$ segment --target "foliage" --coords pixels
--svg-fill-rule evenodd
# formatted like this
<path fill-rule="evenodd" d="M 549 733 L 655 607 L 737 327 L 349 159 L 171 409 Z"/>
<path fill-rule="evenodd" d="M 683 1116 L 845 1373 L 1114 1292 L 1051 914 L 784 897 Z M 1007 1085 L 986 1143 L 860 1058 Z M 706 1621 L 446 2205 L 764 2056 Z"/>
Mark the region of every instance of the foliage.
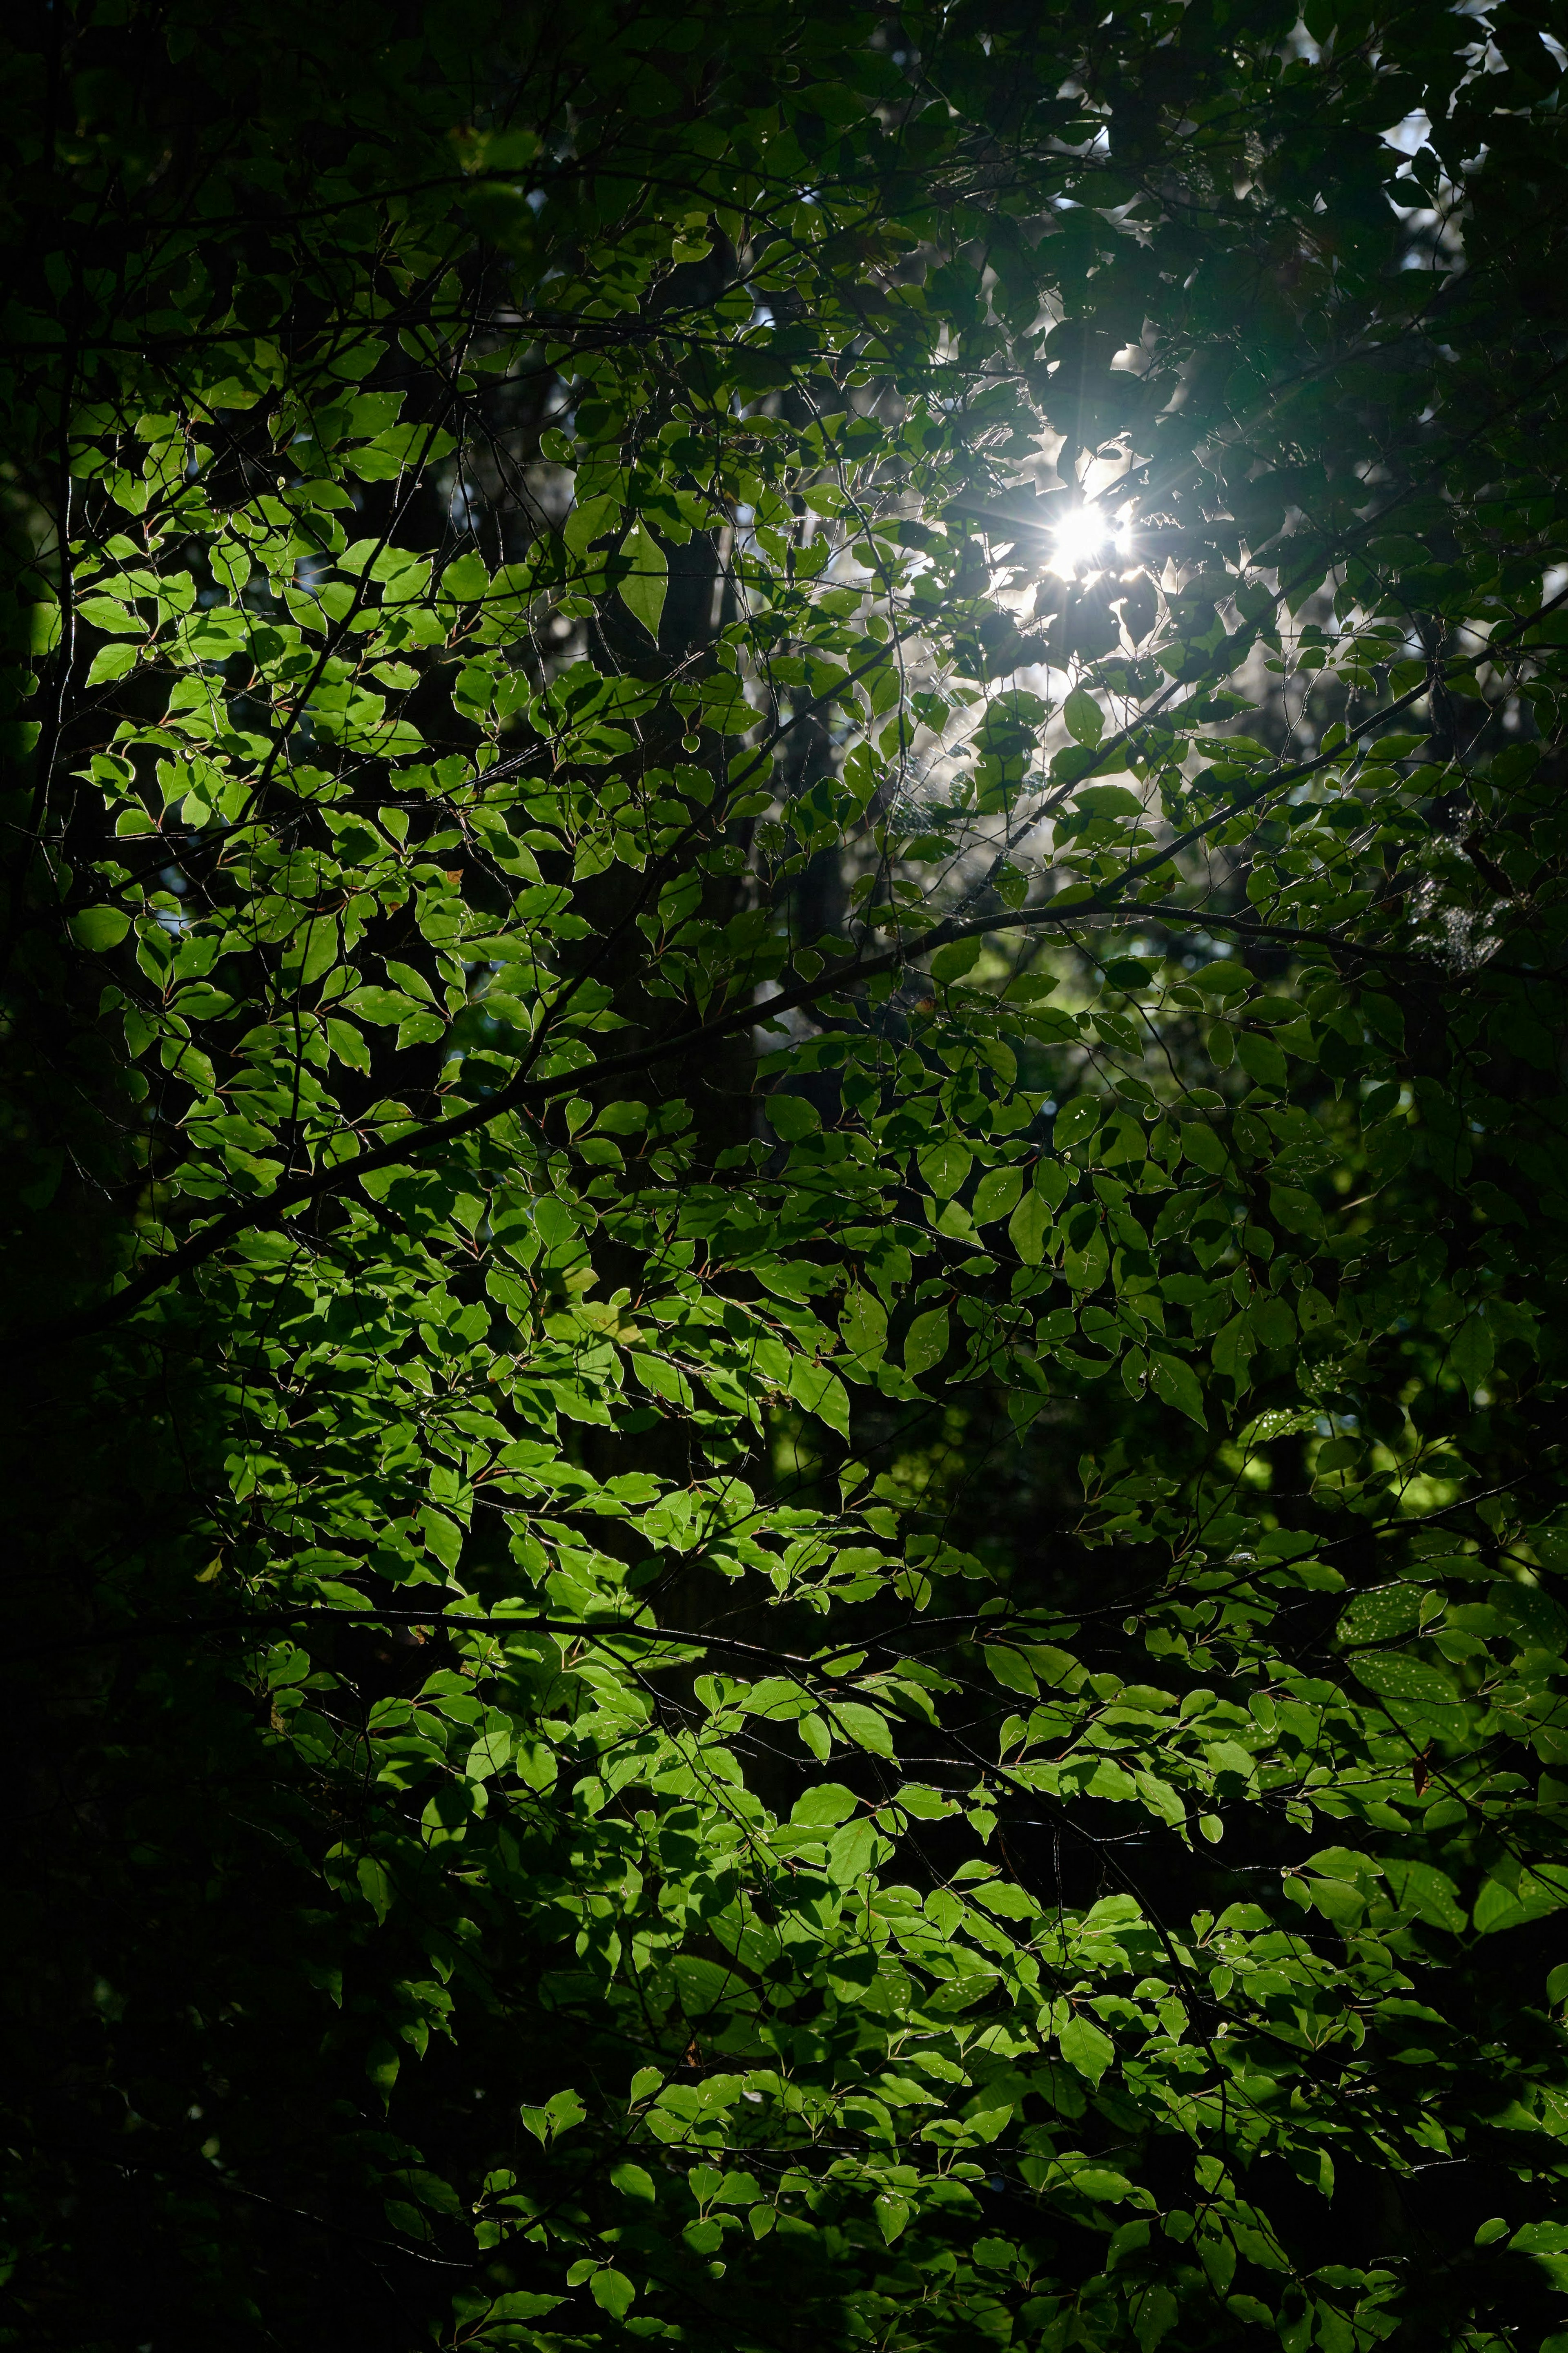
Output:
<path fill-rule="evenodd" d="M 7 2124 L 16 2345 L 561 2346 L 1091 2346 L 1560 2347 L 1568 2095 L 1556 1920 L 1568 1898 L 1563 1395 L 1564 309 L 1555 11 L 1257 5 L 643 8 L 205 11 L 98 0 L 6 58 L 10 736 L 5 1039 L 13 1711 L 20 1739 Z"/>

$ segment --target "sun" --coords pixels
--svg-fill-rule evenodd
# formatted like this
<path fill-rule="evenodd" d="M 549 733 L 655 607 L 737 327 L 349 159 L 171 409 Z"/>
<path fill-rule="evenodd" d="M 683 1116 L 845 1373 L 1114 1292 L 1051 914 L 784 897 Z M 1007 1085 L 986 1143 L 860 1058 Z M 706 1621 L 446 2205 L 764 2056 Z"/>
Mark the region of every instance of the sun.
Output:
<path fill-rule="evenodd" d="M 1052 528 L 1053 556 L 1050 567 L 1060 578 L 1075 580 L 1101 567 L 1117 536 L 1099 509 L 1086 504 L 1067 514 Z"/>

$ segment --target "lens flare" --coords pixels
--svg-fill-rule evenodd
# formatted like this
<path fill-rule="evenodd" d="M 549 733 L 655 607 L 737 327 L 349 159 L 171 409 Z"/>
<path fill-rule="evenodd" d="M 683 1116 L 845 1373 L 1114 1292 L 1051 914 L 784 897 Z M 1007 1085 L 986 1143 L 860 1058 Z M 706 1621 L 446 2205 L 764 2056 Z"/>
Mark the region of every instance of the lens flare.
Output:
<path fill-rule="evenodd" d="M 1054 554 L 1051 568 L 1061 578 L 1072 580 L 1102 567 L 1117 537 L 1100 511 L 1085 505 L 1064 516 L 1053 530 Z"/>

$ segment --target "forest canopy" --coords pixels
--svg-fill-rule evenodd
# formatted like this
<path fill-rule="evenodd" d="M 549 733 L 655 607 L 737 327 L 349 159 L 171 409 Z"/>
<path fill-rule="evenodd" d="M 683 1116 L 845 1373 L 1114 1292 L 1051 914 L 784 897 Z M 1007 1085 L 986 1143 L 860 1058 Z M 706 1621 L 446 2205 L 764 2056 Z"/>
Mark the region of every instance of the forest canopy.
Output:
<path fill-rule="evenodd" d="M 1564 16 L 1546 0 L 1187 0 L 789 5 L 64 0 L 13 17 L 2 58 L 4 681 L 0 902 L 7 1726 L 5 2344 L 76 2353 L 690 2350 L 694 2353 L 1174 2352 L 1568 2353 L 1568 1465 L 1564 1465 L 1568 660 Z"/>

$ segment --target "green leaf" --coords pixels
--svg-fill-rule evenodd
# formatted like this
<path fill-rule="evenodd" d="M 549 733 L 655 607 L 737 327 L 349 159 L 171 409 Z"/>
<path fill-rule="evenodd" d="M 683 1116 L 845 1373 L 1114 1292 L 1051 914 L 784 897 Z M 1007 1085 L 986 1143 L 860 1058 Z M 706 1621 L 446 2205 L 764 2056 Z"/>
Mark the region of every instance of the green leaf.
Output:
<path fill-rule="evenodd" d="M 860 1746 L 880 1757 L 890 1758 L 894 1753 L 888 1720 L 877 1710 L 856 1702 L 836 1702 L 829 1711 L 834 1725 L 844 1732 Z"/>
<path fill-rule="evenodd" d="M 1284 1054 L 1272 1039 L 1251 1030 L 1237 1031 L 1236 1039 L 1237 1056 L 1245 1070 L 1258 1082 L 1282 1089 L 1287 1085 L 1288 1069 Z"/>
<path fill-rule="evenodd" d="M 1479 1312 L 1473 1312 L 1463 1322 L 1451 1345 L 1450 1360 L 1459 1377 L 1472 1393 L 1483 1385 L 1491 1370 L 1494 1359 L 1494 1345 L 1490 1329 Z"/>
<path fill-rule="evenodd" d="M 637 1134 L 645 1131 L 648 1122 L 648 1106 L 640 1101 L 628 1100 L 607 1103 L 600 1113 L 595 1124 L 595 1133 L 620 1135 Z"/>
<path fill-rule="evenodd" d="M 795 1801 L 790 1819 L 792 1823 L 810 1827 L 819 1826 L 837 1827 L 855 1813 L 860 1802 L 854 1792 L 842 1784 L 828 1782 L 816 1785 Z"/>
<path fill-rule="evenodd" d="M 579 2094 L 573 2089 L 567 2088 L 555 2092 L 542 2107 L 523 2106 L 519 2113 L 525 2128 L 544 2145 L 552 2141 L 558 2136 L 569 2132 L 584 2121 L 588 2113 Z"/>
<path fill-rule="evenodd" d="M 143 623 L 123 605 L 108 596 L 89 596 L 82 599 L 76 607 L 78 619 L 101 630 L 115 634 L 144 635 Z"/>
<path fill-rule="evenodd" d="M 508 2290 L 495 2297 L 489 2305 L 486 2315 L 487 2329 L 476 2341 L 484 2343 L 489 2324 L 523 2323 L 537 2319 L 556 2309 L 564 2299 L 559 2296 L 525 2290 Z"/>
<path fill-rule="evenodd" d="M 380 1921 L 384 1922 L 392 1903 L 392 1889 L 390 1878 L 383 1863 L 373 1857 L 362 1857 L 356 1867 L 356 1878 L 361 1890 Z"/>
<path fill-rule="evenodd" d="M 1076 687 L 1068 694 L 1062 708 L 1062 716 L 1069 733 L 1079 744 L 1098 748 L 1103 733 L 1103 714 L 1097 700 L 1081 687 Z"/>
<path fill-rule="evenodd" d="M 1052 1220 L 1043 1195 L 1032 1187 L 1023 1196 L 1009 1220 L 1007 1230 L 1009 1243 L 1020 1260 L 1030 1265 L 1038 1265 L 1043 1260 L 1046 1243 L 1052 1230 Z"/>
<path fill-rule="evenodd" d="M 590 2294 L 597 2304 L 616 2321 L 623 2319 L 636 2299 L 635 2284 L 623 2273 L 611 2267 L 594 2272 L 588 2283 Z"/>
<path fill-rule="evenodd" d="M 899 2238 L 907 2226 L 911 2210 L 908 2200 L 892 2191 L 883 2191 L 875 2199 L 873 2211 L 879 2232 L 885 2243 L 891 2244 Z"/>
<path fill-rule="evenodd" d="M 626 533 L 620 551 L 632 568 L 620 585 L 619 594 L 627 609 L 654 640 L 658 638 L 668 590 L 668 562 L 662 549 L 640 521 Z"/>
<path fill-rule="evenodd" d="M 950 1345 L 949 1312 L 944 1308 L 935 1308 L 915 1317 L 904 1340 L 903 1359 L 906 1371 L 916 1377 L 932 1368 L 945 1357 Z"/>
<path fill-rule="evenodd" d="M 832 1736 L 826 1721 L 819 1714 L 808 1713 L 796 1720 L 796 1733 L 803 1743 L 820 1764 L 827 1761 L 832 1752 Z"/>
<path fill-rule="evenodd" d="M 1180 1134 L 1184 1155 L 1196 1166 L 1213 1175 L 1224 1175 L 1230 1163 L 1223 1139 L 1204 1121 L 1185 1121 L 1181 1124 Z"/>
<path fill-rule="evenodd" d="M 1059 1151 L 1068 1150 L 1086 1140 L 1098 1125 L 1107 1106 L 1099 1097 L 1079 1095 L 1063 1107 L 1056 1115 L 1052 1134 L 1053 1146 Z"/>
<path fill-rule="evenodd" d="M 1202 1388 L 1191 1365 L 1160 1352 L 1152 1352 L 1150 1359 L 1152 1386 L 1161 1398 L 1202 1428 L 1207 1427 Z"/>
<path fill-rule="evenodd" d="M 961 1188 L 973 1165 L 973 1156 L 967 1148 L 955 1138 L 946 1138 L 937 1145 L 922 1151 L 917 1157 L 920 1176 L 938 1199 L 948 1199 Z"/>
<path fill-rule="evenodd" d="M 1338 1630 L 1342 1640 L 1348 1644 L 1388 1642 L 1414 1630 L 1418 1620 L 1423 1589 L 1414 1585 L 1400 1584 L 1358 1597 L 1341 1619 Z M 1329 1448 L 1323 1448 L 1318 1455 L 1318 1468 L 1321 1471 Z M 1348 1459 L 1353 1461 L 1358 1451 L 1352 1442 Z"/>
<path fill-rule="evenodd" d="M 1063 2060 L 1096 2086 L 1113 2062 L 1116 2051 L 1109 2036 L 1083 2012 L 1074 2012 L 1061 2027 L 1058 2039 Z M 1089 2187 L 1093 2175 L 1074 2177 L 1088 2196 L 1113 2194 Z"/>
<path fill-rule="evenodd" d="M 381 2094 L 384 2105 L 389 2099 L 400 2072 L 401 2059 L 396 2048 L 384 2037 L 375 2037 L 369 2045 L 364 2064 L 364 2072 L 368 2079 Z"/>
<path fill-rule="evenodd" d="M 1008 1645 L 989 1641 L 984 1650 L 986 1662 L 994 1678 L 1000 1683 L 1032 1699 L 1037 1696 L 1039 1685 L 1033 1670 L 1023 1653 Z"/>
<path fill-rule="evenodd" d="M 1282 1350 L 1292 1347 L 1297 1335 L 1296 1320 L 1287 1302 L 1277 1295 L 1264 1294 L 1256 1298 L 1247 1312 L 1251 1327 L 1263 1347 Z"/>
<path fill-rule="evenodd" d="M 1110 2168 L 1089 2166 L 1074 2168 L 1069 2178 L 1073 2189 L 1081 2196 L 1097 2201 L 1120 2202 L 1131 2190 L 1133 2186 L 1126 2176 Z"/>
<path fill-rule="evenodd" d="M 1050 766 L 1050 778 L 1054 786 L 1070 786 L 1092 771 L 1096 764 L 1097 753 L 1090 746 L 1073 744 L 1053 755 Z M 1122 795 L 1130 804 L 1132 798 L 1131 795 Z"/>
<path fill-rule="evenodd" d="M 656 2186 L 652 2177 L 643 2167 L 628 2160 L 625 2160 L 611 2168 L 609 2178 L 612 2185 L 624 2195 L 640 2202 L 653 2203 L 657 2196 Z"/>
<path fill-rule="evenodd" d="M 131 919 L 125 912 L 109 905 L 101 905 L 80 912 L 70 919 L 69 928 L 72 939 L 78 946 L 91 953 L 105 953 L 121 944 L 131 929 Z"/>
<path fill-rule="evenodd" d="M 445 566 L 440 578 L 441 587 L 447 596 L 467 602 L 477 602 L 484 596 L 489 585 L 489 576 L 482 561 L 477 554 L 469 553 L 458 557 Z"/>
<path fill-rule="evenodd" d="M 1270 1183 L 1268 1192 L 1270 1214 L 1286 1230 L 1320 1239 L 1325 1230 L 1322 1213 L 1314 1198 L 1302 1188 Z"/>
<path fill-rule="evenodd" d="M 1449 1707 L 1458 1700 L 1458 1693 L 1450 1674 L 1405 1652 L 1379 1651 L 1361 1653 L 1352 1661 L 1352 1670 L 1358 1680 L 1380 1696 Z"/>
<path fill-rule="evenodd" d="M 1520 1649 L 1533 1649 L 1562 1654 L 1568 1647 L 1568 1610 L 1540 1588 L 1498 1581 L 1488 1588 L 1487 1601 Z M 1546 1541 L 1542 1541 L 1542 1551 L 1550 1558 Z"/>
<path fill-rule="evenodd" d="M 344 1009 L 374 1023 L 388 1026 L 400 1023 L 420 1010 L 417 1002 L 402 991 L 366 986 L 352 991 L 342 1001 Z"/>
<path fill-rule="evenodd" d="M 1227 958 L 1215 960 L 1196 969 L 1192 977 L 1195 986 L 1206 993 L 1226 1000 L 1240 997 L 1252 986 L 1252 977 L 1247 967 L 1237 960 Z"/>
<path fill-rule="evenodd" d="M 930 968 L 933 980 L 942 984 L 953 983 L 971 971 L 980 956 L 983 943 L 979 937 L 952 942 L 936 950 L 931 957 Z"/>
<path fill-rule="evenodd" d="M 857 1284 L 848 1291 L 840 1320 L 840 1330 L 847 1347 L 865 1364 L 879 1359 L 885 1351 L 888 1325 L 887 1311 L 874 1295 Z"/>
<path fill-rule="evenodd" d="M 299 479 L 284 487 L 281 495 L 292 506 L 325 510 L 352 509 L 354 503 L 353 494 L 340 483 L 321 478 Z"/>
<path fill-rule="evenodd" d="M 1471 1915 L 1477 1934 L 1487 1934 L 1546 1918 L 1568 1906 L 1568 1865 L 1550 1864 L 1519 1873 L 1516 1886 L 1505 1884 L 1501 1872 L 1488 1879 L 1481 1890 Z"/>
<path fill-rule="evenodd" d="M 810 1359 L 796 1355 L 790 1359 L 789 1391 L 805 1411 L 816 1417 L 847 1441 L 849 1426 L 849 1409 L 847 1394 L 841 1380 L 829 1367 L 813 1363 Z"/>
<path fill-rule="evenodd" d="M 1174 2295 L 1164 2286 L 1155 2285 L 1149 2288 L 1139 2300 L 1135 2309 L 1134 2332 L 1141 2353 L 1152 2353 L 1177 2323 L 1181 2310 Z"/>
<path fill-rule="evenodd" d="M 1226 2298 L 1226 2307 L 1236 2319 L 1272 2329 L 1274 2326 L 1275 2316 L 1268 2306 L 1258 2297 L 1243 2294 L 1234 2294 Z"/>
<path fill-rule="evenodd" d="M 815 1105 L 802 1095 L 775 1092 L 766 1098 L 768 1122 L 782 1140 L 795 1142 L 820 1131 L 821 1117 Z"/>
<path fill-rule="evenodd" d="M 977 1187 L 971 1209 L 972 1219 L 977 1227 L 1007 1215 L 1019 1199 L 1024 1181 L 1023 1172 L 1015 1166 L 1004 1166 L 988 1169 Z M 1038 1251 L 1030 1262 L 1038 1263 Z M 1016 1250 L 1020 1247 L 1016 1238 L 1012 1245 Z"/>
<path fill-rule="evenodd" d="M 136 667 L 140 657 L 138 648 L 124 643 L 103 646 L 94 657 L 85 682 L 88 689 L 127 677 Z"/>
<path fill-rule="evenodd" d="M 1454 1935 L 1463 1934 L 1468 1922 L 1453 1881 L 1433 1864 L 1416 1860 L 1392 1859 L 1387 1866 L 1389 1886 L 1399 1908 Z"/>

